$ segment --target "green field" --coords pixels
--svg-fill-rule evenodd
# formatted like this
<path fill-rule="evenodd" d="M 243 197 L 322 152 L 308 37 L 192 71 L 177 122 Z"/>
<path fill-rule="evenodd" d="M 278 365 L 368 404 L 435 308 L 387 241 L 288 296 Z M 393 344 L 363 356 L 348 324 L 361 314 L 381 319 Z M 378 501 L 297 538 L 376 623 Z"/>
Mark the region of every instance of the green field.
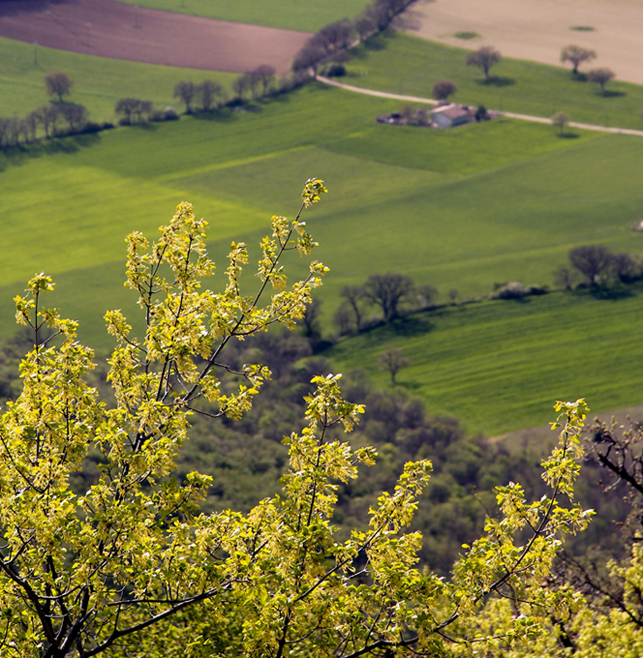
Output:
<path fill-rule="evenodd" d="M 429 413 L 453 415 L 461 419 L 468 430 L 490 436 L 551 421 L 554 416 L 552 405 L 556 399 L 571 400 L 584 396 L 593 412 L 607 411 L 641 403 L 640 372 L 643 367 L 643 346 L 639 338 L 643 301 L 643 285 L 627 290 L 625 297 L 617 300 L 584 293 L 554 293 L 521 301 L 497 301 L 448 308 L 441 311 L 415 315 L 386 327 L 341 342 L 326 354 L 343 369 L 361 368 L 384 388 L 390 386 L 390 377 L 377 369 L 377 354 L 392 346 L 402 347 L 412 364 L 398 373 L 399 385 L 425 400 Z"/>
<path fill-rule="evenodd" d="M 206 79 L 216 80 L 229 89 L 237 74 L 166 67 L 78 54 L 0 38 L 0 116 L 24 115 L 49 101 L 43 80 L 46 74 L 57 71 L 64 71 L 75 83 L 68 101 L 84 104 L 90 112 L 90 119 L 94 121 L 114 121 L 114 106 L 119 98 L 132 97 L 153 101 L 156 108 L 172 105 L 182 112 L 183 108 L 178 99 L 173 99 L 173 91 L 177 81 L 186 80 L 200 82 Z"/>
<path fill-rule="evenodd" d="M 491 109 L 548 117 L 559 111 L 567 112 L 573 121 L 626 128 L 643 129 L 643 121 L 640 113 L 643 106 L 643 86 L 615 81 L 608 82 L 604 96 L 597 93 L 597 85 L 572 77 L 570 68 L 548 66 L 522 60 L 504 59 L 490 70 L 491 79 L 487 84 L 479 68 L 464 65 L 467 50 L 439 44 L 398 32 L 389 32 L 354 50 L 355 57 L 347 66 L 348 74 L 344 80 L 351 85 L 408 95 L 430 97 L 433 83 L 445 79 L 453 80 L 459 90 L 451 99 L 457 102 L 484 106 Z"/>
<path fill-rule="evenodd" d="M 121 1 L 146 7 L 202 16 L 210 18 L 296 30 L 313 32 L 330 23 L 345 18 L 352 18 L 365 8 L 368 3 L 366 0 L 325 0 L 321 2 L 314 0 L 121 0 Z"/>
<path fill-rule="evenodd" d="M 551 271 L 565 260 L 570 246 L 599 241 L 615 251 L 641 251 L 641 234 L 631 232 L 629 224 L 643 213 L 643 189 L 639 184 L 643 157 L 643 139 L 581 132 L 576 139 L 560 139 L 549 126 L 512 121 L 494 121 L 446 132 L 375 124 L 373 118 L 390 107 L 389 102 L 315 85 L 259 105 L 259 112 L 228 112 L 210 120 L 194 118 L 55 141 L 0 157 L 5 254 L 1 267 L 3 309 L 27 278 L 43 268 L 57 277 L 61 291 L 58 303 L 84 322 L 86 336 L 95 344 L 106 344 L 100 317 L 107 306 L 120 306 L 128 297 L 121 287 L 125 234 L 136 229 L 150 233 L 171 216 L 178 201 L 193 200 L 197 213 L 211 221 L 211 246 L 220 258 L 232 239 L 244 238 L 254 245 L 272 213 L 293 214 L 304 178 L 317 175 L 326 179 L 330 192 L 309 216 L 311 229 L 322 245 L 317 256 L 333 269 L 321 294 L 328 324 L 343 285 L 363 282 L 369 274 L 400 270 L 413 276 L 418 284 L 434 284 L 444 293 L 454 287 L 464 296 L 487 294 L 496 282 L 522 279 L 526 284 L 551 282 Z M 2 313 L 1 333 L 12 332 L 11 313 Z"/>

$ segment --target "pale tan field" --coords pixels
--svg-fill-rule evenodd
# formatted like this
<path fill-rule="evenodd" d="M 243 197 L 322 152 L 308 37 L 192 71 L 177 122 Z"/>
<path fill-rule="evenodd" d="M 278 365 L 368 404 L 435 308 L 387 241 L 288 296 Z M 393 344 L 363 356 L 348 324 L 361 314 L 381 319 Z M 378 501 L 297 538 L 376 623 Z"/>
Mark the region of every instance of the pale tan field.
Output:
<path fill-rule="evenodd" d="M 406 30 L 431 40 L 473 49 L 483 45 L 494 45 L 504 56 L 531 60 L 560 66 L 560 51 L 565 45 L 576 44 L 596 51 L 597 59 L 580 66 L 581 71 L 599 67 L 607 67 L 613 70 L 619 80 L 643 84 L 643 0 L 421 0 L 408 12 Z M 475 32 L 481 36 L 467 41 L 453 36 L 458 32 Z M 569 29 L 575 26 L 592 26 L 595 31 L 577 31 Z"/>

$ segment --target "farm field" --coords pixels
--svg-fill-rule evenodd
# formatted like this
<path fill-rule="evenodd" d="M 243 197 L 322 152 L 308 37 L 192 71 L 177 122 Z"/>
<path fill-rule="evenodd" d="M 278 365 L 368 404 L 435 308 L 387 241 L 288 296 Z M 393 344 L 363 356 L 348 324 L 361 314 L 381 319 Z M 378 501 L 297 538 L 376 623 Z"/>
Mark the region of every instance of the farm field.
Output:
<path fill-rule="evenodd" d="M 636 0 L 510 0 L 484 0 L 477 2 L 472 12 L 470 0 L 421 0 L 414 4 L 408 13 L 412 30 L 422 37 L 455 45 L 464 45 L 463 40 L 455 35 L 473 36 L 468 42 L 468 46 L 474 48 L 484 45 L 493 45 L 507 56 L 558 65 L 561 48 L 572 43 L 594 50 L 597 56 L 595 60 L 585 65 L 585 69 L 608 67 L 615 71 L 619 79 L 643 84 L 643 53 L 640 47 L 640 27 L 643 20 L 643 6 Z"/>
<path fill-rule="evenodd" d="M 255 24 L 288 29 L 314 32 L 329 23 L 345 18 L 352 18 L 365 8 L 368 3 L 366 0 L 325 0 L 324 3 L 313 0 L 250 0 L 170 0 L 121 0 L 119 1 L 151 8 L 183 13 L 230 21 Z"/>
<path fill-rule="evenodd" d="M 0 36 L 68 51 L 160 65 L 242 73 L 263 65 L 272 65 L 279 74 L 288 73 L 292 59 L 309 37 L 309 33 L 263 26 L 236 23 L 149 9 L 112 0 L 66 0 L 62 2 L 37 0 L 5 0 L 0 5 Z"/>
<path fill-rule="evenodd" d="M 600 241 L 612 250 L 641 252 L 641 234 L 630 231 L 630 224 L 642 214 L 643 191 L 638 183 L 643 159 L 643 140 L 633 137 L 578 132 L 575 139 L 560 138 L 549 126 L 499 120 L 446 132 L 374 124 L 374 117 L 391 108 L 390 102 L 315 85 L 258 105 L 256 112 L 229 112 L 208 120 L 195 117 L 45 143 L 0 157 L 5 254 L 2 264 L 0 333 L 13 333 L 11 299 L 37 270 L 54 274 L 61 291 L 54 302 L 82 322 L 84 338 L 98 346 L 109 344 L 100 320 L 106 307 L 120 307 L 132 298 L 121 286 L 124 269 L 124 235 L 135 229 L 151 234 L 172 215 L 177 202 L 191 200 L 198 214 L 210 220 L 211 247 L 220 260 L 233 238 L 256 244 L 273 213 L 294 215 L 303 179 L 313 175 L 326 179 L 330 192 L 307 219 L 321 246 L 315 255 L 333 269 L 321 293 L 327 329 L 343 285 L 363 283 L 369 274 L 398 271 L 412 275 L 418 284 L 433 284 L 444 293 L 454 287 L 465 297 L 489 293 L 496 282 L 521 279 L 527 284 L 551 282 L 553 269 L 564 262 L 571 246 Z"/>
<path fill-rule="evenodd" d="M 642 129 L 643 86 L 613 80 L 608 83 L 605 96 L 597 93 L 597 86 L 579 77 L 573 78 L 569 69 L 539 64 L 523 60 L 505 58 L 490 70 L 491 79 L 486 82 L 480 68 L 464 65 L 467 50 L 429 41 L 399 32 L 389 31 L 366 45 L 361 45 L 353 51 L 355 56 L 347 66 L 348 74 L 343 80 L 351 85 L 401 94 L 430 97 L 433 83 L 445 79 L 453 80 L 459 90 L 451 99 L 457 102 L 484 106 L 491 109 L 549 117 L 559 111 L 565 111 L 573 121 L 626 128 Z"/>
<path fill-rule="evenodd" d="M 75 83 L 69 100 L 86 106 L 90 112 L 90 119 L 94 121 L 114 121 L 114 107 L 119 98 L 134 97 L 153 101 L 158 109 L 171 104 L 181 111 L 182 107 L 173 96 L 174 87 L 179 80 L 192 80 L 197 83 L 207 79 L 216 80 L 228 90 L 237 74 L 168 67 L 85 55 L 33 45 L 0 37 L 0 58 L 3 64 L 0 74 L 0 116 L 24 115 L 35 108 L 48 102 L 43 79 L 48 72 L 64 71 Z"/>
<path fill-rule="evenodd" d="M 453 415 L 461 419 L 469 431 L 489 436 L 545 423 L 555 417 L 552 407 L 555 399 L 570 400 L 585 397 L 593 413 L 611 410 L 640 403 L 639 373 L 643 365 L 643 348 L 638 337 L 643 299 L 643 286 L 626 291 L 630 296 L 618 300 L 582 293 L 554 293 L 521 301 L 497 301 L 447 308 L 441 311 L 415 315 L 382 328 L 342 341 L 325 354 L 343 369 L 361 368 L 384 388 L 390 386 L 390 376 L 377 369 L 377 355 L 391 346 L 401 346 L 412 363 L 397 374 L 398 385 L 425 399 L 429 413 Z"/>

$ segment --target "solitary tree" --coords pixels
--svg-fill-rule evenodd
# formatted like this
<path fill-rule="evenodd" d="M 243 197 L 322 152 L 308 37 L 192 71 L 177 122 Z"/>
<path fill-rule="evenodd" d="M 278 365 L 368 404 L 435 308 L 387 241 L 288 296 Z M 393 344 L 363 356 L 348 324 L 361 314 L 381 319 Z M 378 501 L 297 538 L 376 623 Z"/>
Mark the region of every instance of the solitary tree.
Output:
<path fill-rule="evenodd" d="M 381 308 L 385 322 L 388 322 L 398 317 L 400 304 L 412 295 L 414 288 L 413 280 L 409 276 L 395 273 L 389 273 L 381 275 L 370 275 L 366 283 L 363 288 L 363 296 Z"/>
<path fill-rule="evenodd" d="M 568 45 L 562 49 L 560 59 L 564 63 L 568 61 L 572 63 L 573 67 L 572 72 L 575 76 L 578 72 L 578 68 L 581 63 L 592 60 L 596 57 L 595 51 L 581 47 L 577 45 Z"/>
<path fill-rule="evenodd" d="M 600 284 L 602 279 L 609 271 L 612 261 L 612 253 L 603 245 L 584 245 L 570 249 L 569 256 L 569 260 L 571 265 L 585 276 L 587 283 L 594 287 Z"/>
<path fill-rule="evenodd" d="M 605 92 L 605 86 L 607 82 L 615 77 L 615 73 L 608 68 L 600 68 L 591 70 L 588 74 L 588 79 L 592 82 L 594 82 L 598 84 L 603 95 Z"/>
<path fill-rule="evenodd" d="M 62 102 L 62 97 L 67 96 L 71 93 L 71 89 L 74 83 L 64 72 L 55 72 L 46 75 L 44 79 L 47 94 L 50 96 L 57 95 L 59 102 Z"/>
<path fill-rule="evenodd" d="M 489 80 L 489 71 L 491 67 L 501 61 L 501 53 L 491 46 L 481 46 L 478 50 L 468 53 L 465 60 L 467 66 L 474 65 L 481 69 L 484 73 L 486 80 Z"/>
<path fill-rule="evenodd" d="M 178 98 L 186 105 L 186 114 L 190 114 L 192 111 L 192 102 L 196 89 L 196 87 L 192 81 L 179 81 L 174 88 L 173 98 Z"/>
<path fill-rule="evenodd" d="M 388 371 L 391 377 L 391 383 L 396 384 L 396 376 L 399 371 L 410 364 L 410 360 L 404 356 L 402 348 L 391 348 L 381 352 L 378 356 L 378 364 L 381 369 Z"/>
<path fill-rule="evenodd" d="M 553 115 L 551 119 L 552 125 L 558 128 L 559 134 L 562 135 L 566 126 L 569 122 L 570 118 L 566 113 L 561 111 Z"/>
<path fill-rule="evenodd" d="M 456 93 L 458 90 L 457 86 L 450 80 L 442 80 L 434 84 L 432 88 L 432 96 L 439 100 L 446 100 L 450 96 Z"/>

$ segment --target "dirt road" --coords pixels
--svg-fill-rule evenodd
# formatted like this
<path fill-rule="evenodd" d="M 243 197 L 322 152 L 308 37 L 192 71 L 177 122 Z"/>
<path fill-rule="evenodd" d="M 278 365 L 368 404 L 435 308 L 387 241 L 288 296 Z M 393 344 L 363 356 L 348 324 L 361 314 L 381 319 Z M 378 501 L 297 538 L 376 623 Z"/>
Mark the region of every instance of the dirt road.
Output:
<path fill-rule="evenodd" d="M 349 85 L 321 76 L 317 76 L 317 80 L 325 84 L 357 93 L 378 97 L 409 102 L 437 105 L 438 101 L 431 99 L 419 97 L 402 95 L 357 87 Z M 610 127 L 597 125 L 574 122 L 569 122 L 567 126 L 588 130 L 640 136 L 643 137 L 643 131 L 631 129 Z M 550 118 L 519 114 L 510 112 L 501 112 L 502 116 L 522 120 L 548 124 L 552 125 Z"/>

